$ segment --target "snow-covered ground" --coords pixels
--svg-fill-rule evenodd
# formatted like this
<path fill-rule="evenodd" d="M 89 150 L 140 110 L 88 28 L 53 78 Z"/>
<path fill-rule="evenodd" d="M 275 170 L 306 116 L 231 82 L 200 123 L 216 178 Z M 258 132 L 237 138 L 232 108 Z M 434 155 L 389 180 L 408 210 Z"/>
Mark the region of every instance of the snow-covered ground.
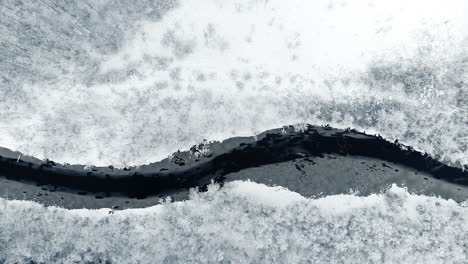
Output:
<path fill-rule="evenodd" d="M 179 149 L 185 149 L 204 139 L 221 140 L 235 136 L 246 136 L 292 123 L 328 124 L 340 128 L 350 127 L 370 133 L 377 133 L 449 162 L 468 164 L 468 50 L 468 3 L 464 0 L 433 1 L 375 0 L 358 1 L 332 0 L 309 1 L 293 0 L 229 0 L 47 1 L 0 1 L 0 146 L 61 162 L 122 166 L 143 164 L 159 160 Z M 109 214 L 109 210 L 68 210 L 41 206 L 33 202 L 0 200 L 0 263 L 107 263 L 257 263 L 468 263 L 468 209 L 465 205 L 437 198 L 413 195 L 396 186 L 384 193 L 362 198 L 353 194 L 310 199 L 292 192 L 248 182 L 233 182 L 218 190 L 213 185 L 208 193 L 194 195 L 189 201 L 163 204 L 144 209 L 129 209 Z"/>
<path fill-rule="evenodd" d="M 203 139 L 220 140 L 236 136 L 249 136 L 269 129 L 300 122 L 319 125 L 328 123 L 337 128 L 351 127 L 370 133 L 378 133 L 390 140 L 398 139 L 402 143 L 452 162 L 468 163 L 468 119 L 467 70 L 468 5 L 465 0 L 433 1 L 424 0 L 406 1 L 369 0 L 363 1 L 242 0 L 120 1 L 82 1 L 62 3 L 43 1 L 7 1 L 1 6 L 0 72 L 0 145 L 28 154 L 61 162 L 122 166 L 143 164 L 159 160 L 179 149 L 186 149 Z"/>
<path fill-rule="evenodd" d="M 36 263 L 136 263 L 393 263 L 466 263 L 468 256 L 468 204 L 458 204 L 451 200 L 409 194 L 405 189 L 395 186 L 383 193 L 364 197 L 352 195 L 341 195 L 315 199 L 308 199 L 285 189 L 268 187 L 251 182 L 233 182 L 220 189 L 213 184 L 206 193 L 192 195 L 191 199 L 185 202 L 165 203 L 144 209 L 130 209 L 109 214 L 109 210 L 66 210 L 53 207 L 46 208 L 32 202 L 0 200 L 0 263 L 27 263 L 32 260 Z"/>

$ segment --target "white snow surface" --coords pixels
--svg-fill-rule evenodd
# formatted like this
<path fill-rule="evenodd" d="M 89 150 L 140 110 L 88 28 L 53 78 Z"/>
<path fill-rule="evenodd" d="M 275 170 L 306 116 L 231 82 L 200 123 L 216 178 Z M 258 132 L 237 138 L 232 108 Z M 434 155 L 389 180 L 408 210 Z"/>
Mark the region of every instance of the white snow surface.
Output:
<path fill-rule="evenodd" d="M 390 140 L 396 140 L 448 162 L 468 163 L 468 90 L 467 86 L 468 6 L 466 0 L 393 0 L 365 0 L 361 1 L 333 0 L 208 0 L 112 1 L 106 0 L 61 2 L 45 0 L 41 1 L 7 1 L 1 6 L 0 31 L 0 145 L 41 158 L 47 158 L 60 162 L 122 166 L 145 164 L 163 159 L 178 149 L 186 149 L 203 140 L 221 140 L 236 136 L 250 136 L 266 130 L 296 123 L 327 124 L 341 128 L 351 127 L 370 133 L 378 133 Z"/>
<path fill-rule="evenodd" d="M 361 1 L 331 0 L 160 0 L 26 1 L 0 1 L 0 145 L 29 155 L 63 162 L 122 167 L 157 161 L 179 149 L 186 149 L 203 140 L 221 140 L 235 136 L 249 136 L 268 129 L 296 123 L 327 124 L 340 128 L 352 127 L 409 145 L 444 161 L 468 164 L 468 39 L 467 0 L 365 0 Z M 33 202 L 0 199 L 0 263 L 383 263 L 468 263 L 468 204 L 411 194 L 396 185 L 383 193 L 365 197 L 349 194 L 313 199 L 279 188 L 274 188 L 250 182 L 231 182 L 220 189 L 214 185 L 204 194 L 193 193 L 189 201 L 161 204 L 143 209 L 130 209 L 109 214 L 109 210 L 71 210 L 42 206 Z"/>
<path fill-rule="evenodd" d="M 459 204 L 451 200 L 410 194 L 403 188 L 393 186 L 385 192 L 364 197 L 352 195 L 338 195 L 315 199 L 307 198 L 283 188 L 267 186 L 247 181 L 230 182 L 220 189 L 218 185 L 211 185 L 206 193 L 192 193 L 189 201 L 170 203 L 166 202 L 144 209 L 130 209 L 109 214 L 109 209 L 91 210 L 69 210 L 53 207 L 45 207 L 33 202 L 0 200 L 0 262 L 5 263 L 112 263 L 370 263 L 468 263 L 468 204 Z"/>

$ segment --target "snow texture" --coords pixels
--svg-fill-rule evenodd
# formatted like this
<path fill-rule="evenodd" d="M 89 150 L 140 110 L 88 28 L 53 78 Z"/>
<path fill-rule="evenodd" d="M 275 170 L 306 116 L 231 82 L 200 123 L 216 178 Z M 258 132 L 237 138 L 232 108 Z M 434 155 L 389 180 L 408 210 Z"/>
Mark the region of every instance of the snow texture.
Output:
<path fill-rule="evenodd" d="M 468 78 L 466 69 L 468 60 L 468 3 L 464 0 L 394 0 L 370 0 L 356 1 L 334 0 L 303 1 L 299 0 L 161 0 L 107 0 L 55 1 L 0 0 L 0 146 L 60 162 L 123 166 L 143 164 L 159 160 L 179 149 L 186 149 L 199 142 L 245 136 L 294 123 L 328 124 L 340 128 L 351 127 L 406 144 L 448 162 L 468 163 Z M 109 210 L 69 210 L 42 206 L 33 202 L 0 200 L 0 263 L 382 263 L 468 263 L 468 210 L 466 205 L 438 198 L 413 195 L 396 186 L 384 193 L 363 197 L 344 195 L 308 199 L 284 189 L 272 188 L 250 182 L 233 182 L 220 189 L 215 186 L 185 202 L 165 203 L 148 208 L 119 211 L 109 214 Z"/>
<path fill-rule="evenodd" d="M 117 211 L 110 215 L 108 209 L 92 210 L 66 210 L 54 207 L 44 207 L 33 202 L 0 200 L 0 263 L 130 263 L 389 263 L 466 263 L 468 256 L 468 204 L 458 204 L 452 200 L 409 194 L 405 189 L 395 186 L 384 192 L 366 197 L 351 195 L 338 195 L 315 199 L 305 198 L 296 193 L 277 187 L 269 187 L 251 182 L 230 182 L 222 188 L 213 184 L 206 193 L 193 193 L 189 201 L 170 203 L 166 202 L 149 208 Z"/>
<path fill-rule="evenodd" d="M 186 149 L 203 140 L 221 140 L 235 136 L 247 136 L 273 128 L 295 123 L 328 124 L 340 128 L 352 127 L 370 133 L 378 133 L 390 140 L 398 139 L 402 143 L 450 162 L 468 164 L 468 119 L 467 68 L 468 4 L 465 0 L 365 1 L 238 0 L 124 1 L 39 1 L 5 0 L 0 4 L 0 145 L 41 158 L 47 158 L 61 162 L 122 166 L 143 164 L 159 160 L 179 149 Z"/>

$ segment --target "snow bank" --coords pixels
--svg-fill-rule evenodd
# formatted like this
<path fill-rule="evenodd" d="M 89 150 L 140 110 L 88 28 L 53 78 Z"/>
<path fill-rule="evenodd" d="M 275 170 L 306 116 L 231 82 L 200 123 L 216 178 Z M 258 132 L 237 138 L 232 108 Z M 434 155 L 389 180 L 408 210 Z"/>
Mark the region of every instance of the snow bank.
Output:
<path fill-rule="evenodd" d="M 43 0 L 0 6 L 1 14 L 10 26 L 6 29 L 13 43 L 0 39 L 0 56 L 8 58 L 0 63 L 0 99 L 0 145 L 26 154 L 61 162 L 115 166 L 138 165 L 156 161 L 166 157 L 178 149 L 187 149 L 202 140 L 222 140 L 236 136 L 249 136 L 269 129 L 302 122 L 318 125 L 327 124 L 339 128 L 350 127 L 370 133 L 378 133 L 391 141 L 395 140 L 448 161 L 468 163 L 468 94 L 466 73 L 468 25 L 466 17 L 468 6 L 465 0 L 364 1 L 242 0 L 180 0 L 177 5 L 171 1 L 94 1 L 90 3 L 59 2 Z"/>
<path fill-rule="evenodd" d="M 212 185 L 206 193 L 192 193 L 190 200 L 184 202 L 166 203 L 143 209 L 130 209 L 109 214 L 109 210 L 68 210 L 52 207 L 46 208 L 33 202 L 0 200 L 0 263 L 24 263 L 30 261 L 37 263 L 256 263 L 465 263 L 468 258 L 468 209 L 466 205 L 438 198 L 410 194 L 404 189 L 395 186 L 383 193 L 364 197 L 352 195 L 339 195 L 316 199 L 308 199 L 282 188 L 273 188 L 251 182 L 231 182 L 220 188 Z"/>

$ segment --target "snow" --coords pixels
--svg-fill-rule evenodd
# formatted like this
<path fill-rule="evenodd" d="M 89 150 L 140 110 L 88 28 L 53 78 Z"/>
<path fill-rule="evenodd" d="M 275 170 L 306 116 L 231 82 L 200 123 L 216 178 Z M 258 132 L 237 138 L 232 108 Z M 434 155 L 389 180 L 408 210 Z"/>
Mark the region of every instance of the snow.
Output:
<path fill-rule="evenodd" d="M 464 0 L 364 1 L 237 0 L 85 1 L 20 1 L 2 1 L 0 12 L 0 145 L 30 155 L 62 162 L 121 167 L 153 162 L 200 142 L 244 136 L 291 124 L 299 128 L 305 123 L 343 128 L 349 127 L 395 140 L 447 162 L 468 164 L 467 21 L 468 6 Z M 440 198 L 414 195 L 395 185 L 386 192 L 365 197 L 347 194 L 310 199 L 280 187 L 269 187 L 251 182 L 231 182 L 220 188 L 214 184 L 203 194 L 192 192 L 191 199 L 183 202 L 167 202 L 144 209 L 130 209 L 109 214 L 109 210 L 71 210 L 42 206 L 33 202 L 0 199 L 0 263 L 379 263 L 468 263 L 468 205 Z"/>
<path fill-rule="evenodd" d="M 0 77 L 0 145 L 30 155 L 62 162 L 121 167 L 149 163 L 166 157 L 178 149 L 184 150 L 203 140 L 222 140 L 235 136 L 249 136 L 266 130 L 296 123 L 327 124 L 340 128 L 350 127 L 371 133 L 378 133 L 391 141 L 396 140 L 446 161 L 468 164 L 468 104 L 466 67 L 468 26 L 466 16 L 468 5 L 464 0 L 367 1 L 233 0 L 131 1 L 101 1 L 59 3 L 45 0 L 8 2 L 0 6 L 1 20 L 0 57 Z"/>
<path fill-rule="evenodd" d="M 465 263 L 468 258 L 468 204 L 459 204 L 451 200 L 410 194 L 403 188 L 393 186 L 385 192 L 364 197 L 343 194 L 316 199 L 308 199 L 280 187 L 267 187 L 258 183 L 237 181 L 229 183 L 222 188 L 212 184 L 206 193 L 192 192 L 190 200 L 171 203 L 167 202 L 143 209 L 131 209 L 109 213 L 109 209 L 91 210 L 84 209 L 72 210 L 42 206 L 33 202 L 0 200 L 0 263 L 23 263 L 31 261 L 38 263 L 143 263 Z"/>

